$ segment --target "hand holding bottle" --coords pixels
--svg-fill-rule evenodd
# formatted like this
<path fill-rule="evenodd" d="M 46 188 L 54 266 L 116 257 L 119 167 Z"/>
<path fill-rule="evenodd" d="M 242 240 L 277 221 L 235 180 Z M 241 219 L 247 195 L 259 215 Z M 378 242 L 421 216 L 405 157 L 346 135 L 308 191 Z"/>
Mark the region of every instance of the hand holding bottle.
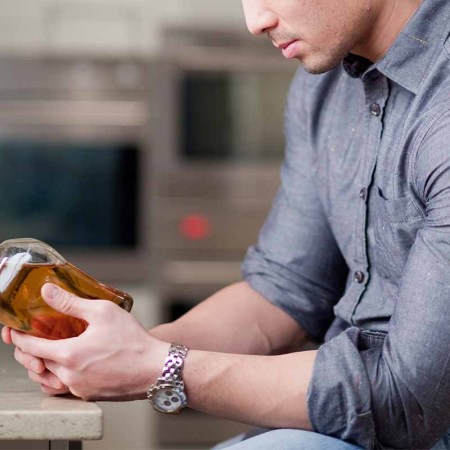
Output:
<path fill-rule="evenodd" d="M 147 331 L 134 317 L 112 302 L 102 300 L 88 302 L 52 284 L 45 284 L 42 289 L 42 296 L 51 308 L 59 312 L 85 321 L 87 325 L 86 330 L 77 337 L 61 340 L 50 340 L 33 336 L 5 327 L 2 333 L 3 342 L 17 345 L 16 359 L 29 370 L 30 378 L 41 384 L 44 392 L 53 395 L 69 391 L 74 395 L 87 400 L 129 400 L 145 398 L 147 388 L 159 375 L 165 359 L 169 345 L 150 336 Z"/>

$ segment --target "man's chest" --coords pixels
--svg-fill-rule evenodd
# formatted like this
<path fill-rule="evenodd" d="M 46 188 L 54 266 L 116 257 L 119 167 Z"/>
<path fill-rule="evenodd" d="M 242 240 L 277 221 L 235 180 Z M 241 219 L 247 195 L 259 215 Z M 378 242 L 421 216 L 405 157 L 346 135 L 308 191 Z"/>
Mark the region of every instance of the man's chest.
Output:
<path fill-rule="evenodd" d="M 333 233 L 350 269 L 359 269 L 369 277 L 369 267 L 373 267 L 379 275 L 397 284 L 418 229 L 423 224 L 424 214 L 419 201 L 415 195 L 413 185 L 412 160 L 413 156 L 408 143 L 410 121 L 409 117 L 414 99 L 413 95 L 382 77 L 365 84 L 358 80 L 339 80 L 342 85 L 333 90 L 327 109 L 316 115 L 320 118 L 317 124 L 324 130 L 314 142 L 316 159 L 317 188 Z"/>

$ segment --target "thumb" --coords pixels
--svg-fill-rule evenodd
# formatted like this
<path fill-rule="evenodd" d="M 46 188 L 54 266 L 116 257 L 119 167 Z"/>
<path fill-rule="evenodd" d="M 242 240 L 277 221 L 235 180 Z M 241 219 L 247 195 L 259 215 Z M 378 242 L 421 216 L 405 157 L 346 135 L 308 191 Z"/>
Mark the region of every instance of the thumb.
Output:
<path fill-rule="evenodd" d="M 2 339 L 4 343 L 9 345 L 10 344 L 12 343 L 11 334 L 11 330 L 9 327 L 5 326 L 2 328 L 1 335 Z"/>
<path fill-rule="evenodd" d="M 89 302 L 76 296 L 54 284 L 46 283 L 41 287 L 41 294 L 48 305 L 57 311 L 67 315 L 82 319 L 88 321 L 90 314 L 91 308 L 89 308 L 91 302 Z"/>

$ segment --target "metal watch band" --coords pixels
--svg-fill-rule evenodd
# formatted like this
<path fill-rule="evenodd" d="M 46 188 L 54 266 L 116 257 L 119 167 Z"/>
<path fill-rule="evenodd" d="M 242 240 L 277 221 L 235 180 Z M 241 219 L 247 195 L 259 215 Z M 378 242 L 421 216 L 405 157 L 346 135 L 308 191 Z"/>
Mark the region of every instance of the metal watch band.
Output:
<path fill-rule="evenodd" d="M 187 406 L 187 398 L 184 389 L 184 384 L 182 374 L 182 370 L 189 348 L 180 344 L 171 344 L 165 362 L 162 374 L 155 383 L 151 385 L 147 391 L 147 396 L 154 409 L 160 412 L 170 414 L 177 414 Z"/>
<path fill-rule="evenodd" d="M 165 362 L 164 367 L 162 374 L 160 378 L 158 378 L 158 382 L 164 381 L 165 382 L 173 382 L 177 385 L 183 386 L 182 371 L 185 359 L 190 348 L 180 344 L 171 343 Z"/>

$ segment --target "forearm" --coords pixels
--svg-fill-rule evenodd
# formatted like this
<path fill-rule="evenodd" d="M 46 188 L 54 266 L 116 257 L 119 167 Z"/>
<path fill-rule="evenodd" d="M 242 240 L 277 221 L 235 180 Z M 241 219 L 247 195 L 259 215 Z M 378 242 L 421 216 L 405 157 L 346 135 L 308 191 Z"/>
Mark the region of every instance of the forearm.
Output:
<path fill-rule="evenodd" d="M 225 354 L 191 350 L 185 363 L 184 377 L 188 398 L 188 405 L 192 408 L 209 414 L 242 422 L 257 426 L 273 428 L 291 428 L 312 429 L 307 410 L 307 392 L 312 373 L 316 351 L 306 351 L 277 356 L 260 356 Z"/>
<path fill-rule="evenodd" d="M 179 342 L 194 349 L 228 353 L 265 355 L 283 352 L 299 348 L 306 340 L 305 334 L 297 323 L 284 312 L 269 302 L 260 294 L 254 290 L 245 282 L 240 282 L 222 289 L 194 308 L 175 322 L 158 326 L 150 331 L 151 335 L 166 342 Z"/>
<path fill-rule="evenodd" d="M 312 429 L 307 412 L 306 396 L 316 351 L 291 353 L 277 356 L 256 356 L 280 353 L 300 347 L 306 340 L 305 335 L 298 324 L 283 311 L 269 302 L 244 281 L 230 286 L 218 292 L 194 308 L 175 322 L 157 327 L 150 331 L 151 335 L 166 342 L 178 342 L 191 347 L 183 372 L 189 407 L 202 412 L 258 426 Z"/>
<path fill-rule="evenodd" d="M 75 395 L 86 400 L 128 400 L 145 398 L 149 384 L 154 383 L 160 376 L 169 345 L 152 337 L 132 316 L 108 301 L 88 302 L 60 289 L 56 297 L 45 297 L 50 304 L 87 321 L 89 325 L 87 331 L 74 339 L 54 341 L 36 338 L 22 333 L 8 331 L 3 333 L 5 341 L 14 343 L 23 353 L 45 361 L 47 371 L 32 374 L 32 379 L 43 385 L 46 392 L 54 380 L 61 384 L 53 389 L 53 393 L 70 391 Z M 310 428 L 306 398 L 314 360 L 315 352 L 293 353 L 281 356 L 261 356 L 214 352 L 191 349 L 186 358 L 183 374 L 188 400 L 188 406 L 196 410 L 260 426 Z M 299 327 L 283 312 L 266 301 L 255 297 L 256 305 L 265 311 L 263 323 L 264 333 L 257 328 L 252 333 L 242 328 L 243 336 L 238 328 L 246 324 L 250 329 L 253 322 L 261 324 L 261 316 L 247 317 L 242 308 L 236 314 L 233 309 L 220 311 L 229 313 L 230 317 L 220 316 L 215 326 L 238 321 L 225 328 L 230 335 L 234 346 L 239 347 L 240 339 L 251 339 L 255 344 L 239 348 L 244 351 L 258 349 L 262 352 L 272 348 L 274 342 L 278 345 L 299 332 Z M 253 295 L 246 284 L 232 286 L 231 291 Z M 232 349 L 222 344 L 214 329 L 207 327 L 207 332 L 214 334 L 213 346 Z M 201 340 L 189 342 L 190 333 L 168 337 L 181 338 L 189 345 L 203 345 Z M 185 319 L 189 325 L 200 323 L 197 314 L 193 313 Z M 275 321 L 284 333 L 272 334 L 271 321 Z M 248 312 L 255 313 L 253 306 Z M 265 339 L 272 344 L 263 344 Z M 209 340 L 206 334 L 203 341 Z M 111 332 L 119 329 L 120 333 Z"/>

